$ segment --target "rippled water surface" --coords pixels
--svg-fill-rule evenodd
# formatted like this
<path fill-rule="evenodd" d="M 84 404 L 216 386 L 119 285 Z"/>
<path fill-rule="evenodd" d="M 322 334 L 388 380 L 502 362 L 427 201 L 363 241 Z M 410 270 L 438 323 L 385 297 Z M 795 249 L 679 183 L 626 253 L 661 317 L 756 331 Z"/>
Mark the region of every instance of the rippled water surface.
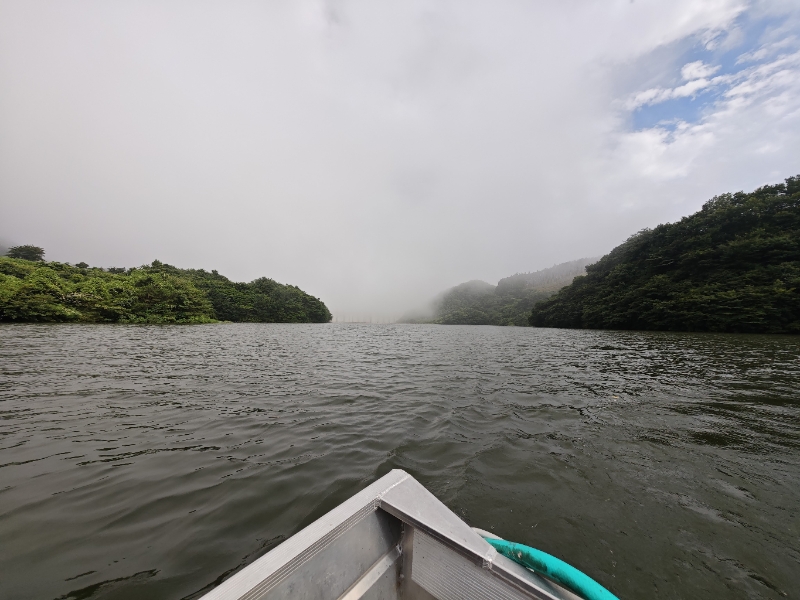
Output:
<path fill-rule="evenodd" d="M 223 324 L 202 326 L 2 326 L 0 336 L 0 598 L 110 598 L 180 599 L 197 597 L 392 468 L 405 468 L 469 523 L 553 553 L 592 575 L 622 598 L 800 598 L 800 339 L 793 337 L 707 335 L 452 326 Z"/>

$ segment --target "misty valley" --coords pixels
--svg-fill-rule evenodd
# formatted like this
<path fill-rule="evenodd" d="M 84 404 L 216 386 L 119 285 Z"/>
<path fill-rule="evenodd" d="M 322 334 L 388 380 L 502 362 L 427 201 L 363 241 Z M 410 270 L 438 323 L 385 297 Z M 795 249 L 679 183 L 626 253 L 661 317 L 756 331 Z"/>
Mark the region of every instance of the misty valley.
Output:
<path fill-rule="evenodd" d="M 475 280 L 456 286 L 436 298 L 427 309 L 408 313 L 401 322 L 484 325 L 506 325 L 571 328 L 772 333 L 800 333 L 800 177 L 791 177 L 781 184 L 765 186 L 751 193 L 722 194 L 707 202 L 702 210 L 677 222 L 638 232 L 602 258 L 577 260 L 532 273 L 519 274 L 500 280 L 497 286 Z"/>
<path fill-rule="evenodd" d="M 399 322 L 440 324 L 501 325 L 574 328 L 755 333 L 800 333 L 800 176 L 747 193 L 723 194 L 707 202 L 700 211 L 679 221 L 639 232 L 601 258 L 585 258 L 501 279 L 496 286 L 478 280 L 467 282 L 442 293 L 425 308 L 407 313 Z M 0 260 L 0 322 L 206 323 L 217 322 L 327 323 L 333 318 L 325 304 L 296 287 L 261 278 L 249 283 L 234 283 L 214 270 L 182 269 L 158 262 L 132 269 L 106 269 L 44 261 L 44 249 L 29 245 L 13 247 Z"/>

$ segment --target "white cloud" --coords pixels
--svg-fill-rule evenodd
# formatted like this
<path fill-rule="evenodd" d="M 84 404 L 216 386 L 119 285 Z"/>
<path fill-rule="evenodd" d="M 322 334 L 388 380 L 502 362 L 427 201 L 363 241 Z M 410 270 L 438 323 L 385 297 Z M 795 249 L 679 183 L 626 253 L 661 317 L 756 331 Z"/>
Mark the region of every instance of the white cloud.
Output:
<path fill-rule="evenodd" d="M 719 66 L 706 65 L 702 60 L 686 63 L 681 70 L 681 75 L 684 80 L 691 81 L 699 79 L 705 79 L 710 77 L 719 70 Z"/>
<path fill-rule="evenodd" d="M 625 103 L 625 107 L 629 110 L 634 110 L 643 106 L 652 105 L 674 99 L 694 96 L 699 92 L 713 86 L 719 85 L 729 80 L 727 77 L 718 77 L 709 80 L 704 78 L 695 79 L 675 88 L 653 88 L 637 93 Z"/>
<path fill-rule="evenodd" d="M 795 157 L 800 149 L 800 52 L 795 43 L 791 52 L 774 57 L 770 61 L 748 67 L 723 80 L 725 87 L 697 123 L 680 122 L 672 130 L 661 126 L 620 134 L 614 157 L 616 165 L 627 164 L 628 182 L 641 178 L 667 182 L 676 190 L 692 184 L 689 179 L 704 175 L 723 180 L 727 177 L 734 181 L 737 170 L 771 173 L 780 172 L 786 177 L 798 170 Z M 755 50 L 751 56 L 770 56 Z M 759 183 L 769 183 L 766 178 Z"/>
<path fill-rule="evenodd" d="M 729 83 L 733 78 L 729 76 L 710 77 L 720 69 L 720 65 L 708 65 L 701 61 L 694 61 L 683 66 L 681 70 L 681 77 L 687 83 L 671 88 L 652 88 L 636 93 L 626 101 L 624 105 L 627 110 L 635 110 L 641 107 L 657 104 L 669 100 L 695 96 L 700 92 L 709 88 Z"/>

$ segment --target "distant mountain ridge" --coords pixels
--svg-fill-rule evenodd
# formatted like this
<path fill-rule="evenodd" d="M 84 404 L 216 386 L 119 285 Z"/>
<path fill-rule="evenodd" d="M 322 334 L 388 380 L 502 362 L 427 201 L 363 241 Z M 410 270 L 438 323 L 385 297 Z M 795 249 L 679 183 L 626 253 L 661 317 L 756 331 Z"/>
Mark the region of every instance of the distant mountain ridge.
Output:
<path fill-rule="evenodd" d="M 559 264 L 536 272 L 520 273 L 501 279 L 496 286 L 481 280 L 474 280 L 460 284 L 442 293 L 432 301 L 430 309 L 427 313 L 407 313 L 399 322 L 414 323 L 460 324 L 483 325 L 507 325 L 528 326 L 528 319 L 534 305 L 550 297 L 563 287 L 571 283 L 574 278 L 586 274 L 586 266 L 595 262 L 598 258 L 583 258 L 577 260 Z"/>

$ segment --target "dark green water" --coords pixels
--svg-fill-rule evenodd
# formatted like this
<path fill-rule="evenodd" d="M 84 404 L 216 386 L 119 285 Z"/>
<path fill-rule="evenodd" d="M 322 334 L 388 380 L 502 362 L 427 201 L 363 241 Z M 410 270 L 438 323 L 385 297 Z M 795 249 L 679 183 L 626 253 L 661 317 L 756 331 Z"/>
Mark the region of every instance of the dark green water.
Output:
<path fill-rule="evenodd" d="M 0 598 L 125 598 L 176 599 L 197 597 L 395 466 L 406 469 L 469 523 L 548 551 L 581 568 L 625 600 L 645 598 L 800 598 L 800 338 L 791 337 L 571 331 L 521 328 L 390 325 L 229 325 L 199 326 L 0 326 Z"/>

